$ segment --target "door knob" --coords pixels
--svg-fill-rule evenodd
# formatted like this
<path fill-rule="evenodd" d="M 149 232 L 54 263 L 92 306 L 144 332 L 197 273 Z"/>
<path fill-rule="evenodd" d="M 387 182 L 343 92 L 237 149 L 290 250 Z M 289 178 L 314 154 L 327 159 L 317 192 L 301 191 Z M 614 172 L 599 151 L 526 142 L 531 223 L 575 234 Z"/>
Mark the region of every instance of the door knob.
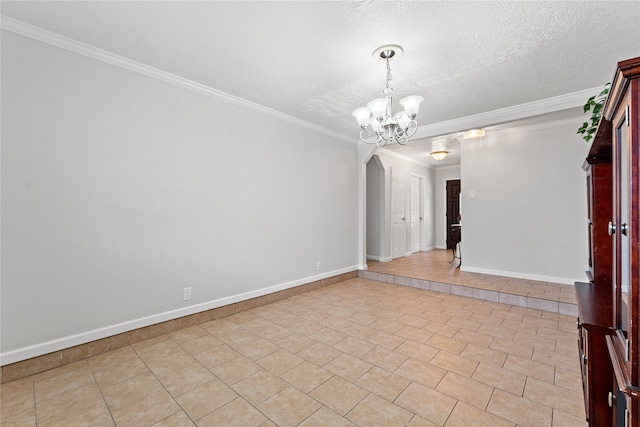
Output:
<path fill-rule="evenodd" d="M 628 232 L 628 227 L 627 223 L 623 223 L 621 226 L 621 231 L 624 236 L 627 236 Z"/>
<path fill-rule="evenodd" d="M 615 234 L 616 225 L 611 221 L 608 224 L 608 233 L 610 236 L 614 234 Z"/>
<path fill-rule="evenodd" d="M 613 408 L 613 407 L 615 403 L 616 396 L 615 396 L 612 391 L 608 392 L 607 401 L 609 407 Z"/>

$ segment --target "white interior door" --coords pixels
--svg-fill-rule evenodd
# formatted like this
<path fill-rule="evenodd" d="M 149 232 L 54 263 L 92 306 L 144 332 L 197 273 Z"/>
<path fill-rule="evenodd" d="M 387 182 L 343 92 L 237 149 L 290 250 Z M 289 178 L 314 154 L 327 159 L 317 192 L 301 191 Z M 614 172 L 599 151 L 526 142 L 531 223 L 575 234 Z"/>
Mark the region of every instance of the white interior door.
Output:
<path fill-rule="evenodd" d="M 391 170 L 391 221 L 392 227 L 391 231 L 392 251 L 392 258 L 395 259 L 406 255 L 406 228 L 405 205 L 405 174 L 403 171 Z"/>
<path fill-rule="evenodd" d="M 412 175 L 410 189 L 411 196 L 410 201 L 410 238 L 411 242 L 410 249 L 411 253 L 420 252 L 422 245 L 422 193 L 421 191 L 422 177 L 416 175 Z"/>

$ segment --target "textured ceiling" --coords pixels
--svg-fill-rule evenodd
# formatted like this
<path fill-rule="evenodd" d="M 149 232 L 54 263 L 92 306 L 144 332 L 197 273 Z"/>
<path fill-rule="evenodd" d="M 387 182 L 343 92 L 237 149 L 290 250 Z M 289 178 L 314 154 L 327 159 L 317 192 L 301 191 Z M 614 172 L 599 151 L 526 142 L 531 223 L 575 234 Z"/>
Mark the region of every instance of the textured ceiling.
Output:
<path fill-rule="evenodd" d="M 385 75 L 384 64 L 373 60 L 370 53 L 380 45 L 391 43 L 403 45 L 406 54 L 392 63 L 394 95 L 398 98 L 415 93 L 425 98 L 418 116 L 419 125 L 434 124 L 597 87 L 611 79 L 615 62 L 640 55 L 640 2 L 524 1 L 469 2 L 289 1 L 68 1 L 3 1 L 1 14 L 80 41 L 290 115 L 356 139 L 359 130 L 350 112 L 382 94 Z"/>

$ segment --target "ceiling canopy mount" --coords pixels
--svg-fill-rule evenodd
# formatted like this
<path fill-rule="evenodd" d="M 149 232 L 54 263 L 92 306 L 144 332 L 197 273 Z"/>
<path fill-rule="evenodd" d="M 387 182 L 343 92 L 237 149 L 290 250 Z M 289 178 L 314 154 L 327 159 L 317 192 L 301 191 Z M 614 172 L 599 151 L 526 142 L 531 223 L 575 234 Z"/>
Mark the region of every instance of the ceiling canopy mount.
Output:
<path fill-rule="evenodd" d="M 400 45 L 392 44 L 389 44 L 381 46 L 373 51 L 372 56 L 376 59 L 380 61 L 386 61 L 387 59 L 390 61 L 399 57 L 404 53 L 404 49 Z"/>

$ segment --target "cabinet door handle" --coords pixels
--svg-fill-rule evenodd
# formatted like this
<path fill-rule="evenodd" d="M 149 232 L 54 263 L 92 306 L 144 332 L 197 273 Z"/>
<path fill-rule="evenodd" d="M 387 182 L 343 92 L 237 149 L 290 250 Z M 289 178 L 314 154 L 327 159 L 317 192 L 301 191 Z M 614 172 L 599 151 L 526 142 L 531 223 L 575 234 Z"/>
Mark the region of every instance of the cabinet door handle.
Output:
<path fill-rule="evenodd" d="M 624 422 L 625 420 L 624 425 L 625 427 L 629 427 L 630 418 L 630 414 L 628 409 L 625 409 Z"/>
<path fill-rule="evenodd" d="M 628 232 L 628 227 L 627 223 L 623 223 L 621 226 L 621 231 L 624 236 L 627 236 Z"/>
<path fill-rule="evenodd" d="M 614 234 L 615 234 L 616 225 L 611 220 L 608 224 L 608 233 L 610 236 Z"/>
<path fill-rule="evenodd" d="M 608 392 L 607 402 L 609 407 L 613 408 L 613 407 L 615 403 L 615 396 L 612 391 Z"/>

